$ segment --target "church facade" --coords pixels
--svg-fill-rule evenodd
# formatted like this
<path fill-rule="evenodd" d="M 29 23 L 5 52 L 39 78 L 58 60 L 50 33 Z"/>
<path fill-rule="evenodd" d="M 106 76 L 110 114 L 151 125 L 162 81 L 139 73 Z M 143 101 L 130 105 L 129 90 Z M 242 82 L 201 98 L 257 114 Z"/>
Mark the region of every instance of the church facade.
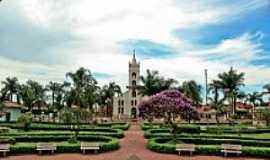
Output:
<path fill-rule="evenodd" d="M 134 52 L 132 60 L 128 63 L 128 80 L 127 91 L 122 94 L 121 96 L 115 97 L 114 96 L 113 105 L 113 117 L 120 119 L 129 118 L 137 118 L 139 114 L 138 105 L 140 102 L 142 98 L 138 91 L 138 87 L 140 78 L 140 64 L 136 59 L 135 54 Z"/>

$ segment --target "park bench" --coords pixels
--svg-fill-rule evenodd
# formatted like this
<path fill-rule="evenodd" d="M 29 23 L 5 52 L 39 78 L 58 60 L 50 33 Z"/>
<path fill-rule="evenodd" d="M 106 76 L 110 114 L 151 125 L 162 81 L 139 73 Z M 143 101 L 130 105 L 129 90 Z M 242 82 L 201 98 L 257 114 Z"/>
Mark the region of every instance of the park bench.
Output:
<path fill-rule="evenodd" d="M 82 141 L 80 149 L 82 150 L 83 154 L 85 154 L 86 150 L 94 150 L 94 151 L 96 154 L 99 149 L 100 149 L 100 145 L 97 143 L 83 142 Z"/>
<path fill-rule="evenodd" d="M 51 151 L 51 154 L 55 153 L 53 152 L 56 151 L 56 145 L 53 143 L 38 143 L 36 147 L 37 147 L 36 150 L 40 153 L 38 154 L 42 154 L 42 151 Z"/>
<path fill-rule="evenodd" d="M 191 156 L 192 154 L 195 150 L 195 145 L 193 144 L 176 144 L 176 150 L 179 154 L 180 157 L 181 152 L 189 152 Z"/>
<path fill-rule="evenodd" d="M 241 149 L 242 151 L 242 146 L 240 145 L 224 144 L 222 144 L 222 148 L 221 152 L 223 152 L 225 157 L 226 157 L 228 153 L 231 153 L 239 155 L 242 153 Z"/>
<path fill-rule="evenodd" d="M 10 145 L 8 144 L 0 144 L 0 152 L 2 152 L 4 157 L 6 156 L 7 152 L 11 151 L 10 150 Z"/>

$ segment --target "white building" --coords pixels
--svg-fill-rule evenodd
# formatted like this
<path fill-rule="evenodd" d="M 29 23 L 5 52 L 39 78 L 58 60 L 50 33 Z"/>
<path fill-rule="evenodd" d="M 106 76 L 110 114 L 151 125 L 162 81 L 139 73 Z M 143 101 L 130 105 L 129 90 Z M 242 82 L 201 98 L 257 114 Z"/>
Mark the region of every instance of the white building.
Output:
<path fill-rule="evenodd" d="M 129 70 L 128 71 L 129 78 L 128 82 L 127 91 L 122 94 L 124 95 L 117 97 L 115 97 L 113 103 L 113 117 L 121 119 L 130 118 L 137 118 L 139 114 L 138 105 L 142 98 L 138 93 L 138 87 L 140 76 L 140 63 L 136 61 L 135 52 L 134 52 L 132 60 L 128 65 Z"/>

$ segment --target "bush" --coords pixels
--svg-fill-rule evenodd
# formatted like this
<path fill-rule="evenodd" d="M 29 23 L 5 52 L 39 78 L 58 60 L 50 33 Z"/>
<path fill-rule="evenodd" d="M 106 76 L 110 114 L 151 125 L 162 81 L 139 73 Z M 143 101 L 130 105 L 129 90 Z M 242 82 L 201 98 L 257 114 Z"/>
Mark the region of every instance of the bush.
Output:
<path fill-rule="evenodd" d="M 0 140 L 0 144 L 6 143 L 15 144 L 16 143 L 16 139 L 11 137 L 1 137 Z"/>
<path fill-rule="evenodd" d="M 94 129 L 99 129 L 99 128 L 111 130 L 109 129 L 119 129 L 126 130 L 128 129 L 130 125 L 127 123 L 110 123 L 93 125 L 89 124 L 86 124 L 82 123 L 84 124 L 79 124 L 79 131 L 90 131 Z M 59 123 L 32 123 L 30 127 L 28 128 L 31 130 L 75 130 L 74 125 Z M 2 127 L 3 126 L 8 127 L 14 129 L 23 129 L 23 127 L 21 124 L 13 123 L 0 123 Z"/>
<path fill-rule="evenodd" d="M 77 137 L 73 135 L 74 136 L 72 136 L 68 139 L 68 143 L 73 144 L 77 143 Z"/>
<path fill-rule="evenodd" d="M 44 128 L 37 129 L 39 128 L 35 127 L 36 128 L 31 130 L 38 130 L 38 132 L 34 131 L 21 132 L 13 133 L 4 133 L 0 135 L 7 136 L 11 136 L 28 135 L 46 135 L 50 134 L 55 135 L 69 135 L 73 133 L 70 131 L 76 131 L 76 129 L 65 131 L 65 129 L 61 128 L 59 128 L 55 130 L 47 128 L 44 131 Z M 85 129 L 80 129 L 81 133 L 79 134 L 86 135 L 84 134 L 91 135 L 99 135 L 110 136 L 120 138 L 124 137 L 124 135 L 123 130 L 119 129 L 103 128 L 83 128 Z M 33 126 L 29 127 L 32 128 Z M 53 132 L 50 132 L 51 131 Z"/>
<path fill-rule="evenodd" d="M 153 138 L 147 141 L 147 148 L 153 151 L 159 152 L 162 153 L 176 153 L 175 148 L 175 144 L 166 143 L 172 139 L 169 138 Z M 270 148 L 266 147 L 249 147 L 245 146 L 243 147 L 242 148 L 242 155 L 245 156 L 268 157 L 270 157 Z M 221 154 L 221 145 L 208 145 L 202 144 L 204 145 L 196 145 L 195 153 L 198 154 L 217 155 Z"/>
<path fill-rule="evenodd" d="M 177 129 L 177 131 L 175 132 L 180 133 L 200 133 L 200 127 L 198 126 L 178 126 Z"/>
<path fill-rule="evenodd" d="M 51 132 L 46 133 L 46 132 L 29 133 L 22 132 L 24 133 L 11 134 L 7 134 L 4 136 L 1 137 L 3 138 L 7 138 L 11 137 L 15 139 L 17 143 L 18 142 L 38 142 L 55 141 L 67 141 L 72 136 L 74 136 L 74 133 L 71 132 L 69 133 L 62 132 L 58 133 L 49 133 Z M 119 138 L 123 137 L 123 133 L 121 131 L 121 134 L 117 133 L 94 133 L 96 132 L 90 133 L 83 133 L 83 132 L 79 134 L 77 138 L 78 140 L 89 141 L 89 139 L 93 139 L 90 137 L 108 136 Z"/>
<path fill-rule="evenodd" d="M 26 131 L 30 129 L 30 124 L 31 126 L 32 120 L 33 118 L 31 113 L 29 112 L 23 114 L 18 118 L 17 122 L 21 128 L 22 128 Z"/>
<path fill-rule="evenodd" d="M 119 143 L 117 139 L 112 138 L 103 136 L 98 136 L 100 137 L 93 136 L 92 139 L 87 139 L 90 141 L 96 141 L 98 140 L 99 142 L 102 141 L 100 144 L 100 152 L 115 150 L 119 148 Z M 36 153 L 36 144 L 32 143 L 17 143 L 19 144 L 11 145 L 10 152 L 18 154 L 19 153 Z M 61 143 L 57 144 L 56 142 L 57 148 L 56 154 L 57 153 L 68 153 L 81 152 L 80 147 L 80 143 L 71 143 L 73 144 L 67 143 Z"/>
<path fill-rule="evenodd" d="M 8 133 L 9 132 L 9 128 L 5 127 L 0 127 L 0 134 L 3 133 Z"/>

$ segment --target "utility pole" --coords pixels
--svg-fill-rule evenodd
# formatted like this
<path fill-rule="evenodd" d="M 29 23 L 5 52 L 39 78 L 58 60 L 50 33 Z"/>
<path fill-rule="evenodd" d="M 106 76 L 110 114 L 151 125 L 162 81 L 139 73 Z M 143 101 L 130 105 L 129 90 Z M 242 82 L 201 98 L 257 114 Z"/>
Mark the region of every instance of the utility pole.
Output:
<path fill-rule="evenodd" d="M 208 105 L 208 80 L 207 69 L 205 69 L 205 104 Z"/>

